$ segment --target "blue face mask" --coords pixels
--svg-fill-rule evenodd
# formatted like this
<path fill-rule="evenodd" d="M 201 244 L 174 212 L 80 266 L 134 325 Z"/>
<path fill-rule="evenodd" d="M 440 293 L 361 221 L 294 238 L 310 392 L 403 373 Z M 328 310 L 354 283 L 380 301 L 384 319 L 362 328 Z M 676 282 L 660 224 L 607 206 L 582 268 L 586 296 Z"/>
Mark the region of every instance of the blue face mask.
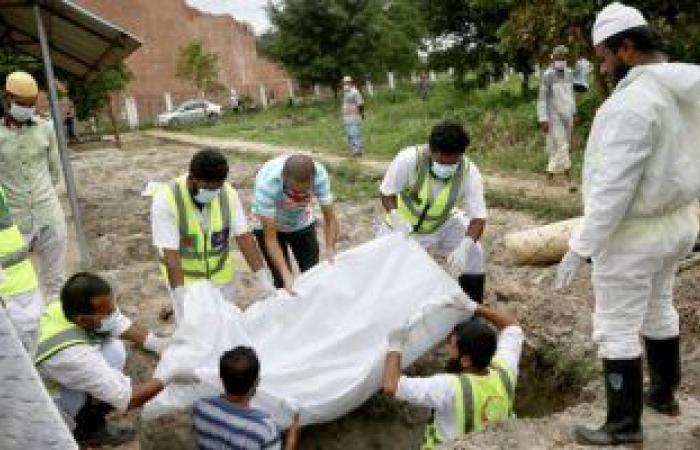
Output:
<path fill-rule="evenodd" d="M 431 165 L 431 170 L 434 176 L 440 179 L 448 179 L 454 175 L 458 167 L 458 163 L 452 164 L 443 164 L 433 161 Z"/>
<path fill-rule="evenodd" d="M 118 326 L 118 321 L 120 317 L 120 312 L 118 308 L 115 309 L 110 315 L 103 318 L 100 322 L 100 326 L 94 330 L 98 333 L 108 334 Z"/>
<path fill-rule="evenodd" d="M 198 203 L 203 204 L 208 204 L 220 194 L 221 189 L 209 189 L 199 188 L 194 198 Z"/>

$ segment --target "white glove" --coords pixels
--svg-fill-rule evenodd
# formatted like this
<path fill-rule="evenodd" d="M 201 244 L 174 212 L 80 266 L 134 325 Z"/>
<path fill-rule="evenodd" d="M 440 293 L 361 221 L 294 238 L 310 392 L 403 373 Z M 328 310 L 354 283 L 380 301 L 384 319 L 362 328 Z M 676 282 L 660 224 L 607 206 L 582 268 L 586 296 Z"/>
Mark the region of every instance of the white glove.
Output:
<path fill-rule="evenodd" d="M 458 292 L 454 297 L 456 307 L 463 310 L 467 313 L 467 319 L 473 317 L 478 306 L 478 304 L 473 300 L 464 292 Z"/>
<path fill-rule="evenodd" d="M 387 350 L 390 352 L 401 352 L 405 346 L 408 340 L 409 331 L 410 331 L 408 327 L 404 325 L 391 331 L 388 335 L 387 340 Z"/>
<path fill-rule="evenodd" d="M 161 355 L 170 343 L 170 337 L 162 337 L 156 336 L 153 332 L 149 332 L 147 336 L 142 345 L 145 350 Z"/>
<path fill-rule="evenodd" d="M 447 258 L 448 271 L 454 276 L 458 276 L 464 272 L 468 262 L 469 254 L 471 248 L 475 241 L 470 237 L 466 236 L 452 253 Z"/>
<path fill-rule="evenodd" d="M 159 380 L 166 386 L 172 383 L 181 384 L 193 384 L 199 382 L 200 380 L 192 367 L 177 367 L 173 368 L 166 364 L 159 364 L 152 377 Z"/>
<path fill-rule="evenodd" d="M 397 209 L 393 209 L 389 214 L 389 222 L 391 227 L 393 231 L 402 233 L 403 235 L 408 236 L 411 232 L 413 228 L 412 224 L 402 216 Z"/>
<path fill-rule="evenodd" d="M 269 270 L 265 268 L 261 268 L 255 272 L 259 286 L 261 287 L 265 295 L 269 296 L 276 295 L 277 289 L 275 288 L 272 276 Z"/>
<path fill-rule="evenodd" d="M 572 250 L 569 250 L 562 259 L 558 267 L 553 287 L 556 289 L 560 289 L 568 287 L 572 282 L 579 268 L 586 259 Z"/>

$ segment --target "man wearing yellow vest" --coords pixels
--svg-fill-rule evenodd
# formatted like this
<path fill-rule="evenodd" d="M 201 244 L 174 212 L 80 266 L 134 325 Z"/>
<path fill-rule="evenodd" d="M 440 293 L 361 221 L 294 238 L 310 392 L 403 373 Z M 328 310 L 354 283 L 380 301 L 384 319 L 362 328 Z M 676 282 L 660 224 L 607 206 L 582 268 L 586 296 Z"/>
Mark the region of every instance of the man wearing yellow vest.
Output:
<path fill-rule="evenodd" d="M 477 168 L 464 154 L 470 141 L 467 132 L 460 123 L 448 120 L 435 125 L 431 132 L 428 145 L 413 146 L 401 150 L 389 166 L 380 187 L 382 205 L 388 214 L 379 231 L 379 235 L 393 231 L 399 231 L 409 235 L 425 248 L 446 255 L 449 271 L 457 278 L 463 290 L 474 300 L 480 303 L 483 298 L 485 275 L 484 251 L 479 242 L 486 224 L 486 209 L 481 176 Z"/>
<path fill-rule="evenodd" d="M 0 186 L 0 299 L 5 306 L 10 320 L 16 330 L 21 341 L 28 353 L 32 355 L 35 350 L 39 321 L 43 308 L 42 298 L 38 286 L 38 282 L 29 255 L 28 248 L 18 228 L 14 223 L 7 205 L 4 190 Z"/>
<path fill-rule="evenodd" d="M 262 256 L 253 235 L 249 230 L 245 214 L 236 190 L 226 180 L 229 168 L 226 158 L 218 151 L 211 149 L 203 149 L 195 154 L 191 161 L 188 174 L 179 177 L 164 186 L 154 198 L 151 211 L 153 242 L 161 254 L 161 269 L 171 291 L 176 322 L 180 321 L 182 317 L 186 285 L 208 279 L 217 286 L 226 300 L 233 301 L 235 297 L 235 273 L 234 260 L 229 241 L 234 238 L 240 250 L 264 291 L 269 294 L 275 292 L 270 273 L 265 267 Z"/>
<path fill-rule="evenodd" d="M 36 103 L 39 91 L 36 81 L 30 74 L 23 72 L 13 72 L 7 76 L 5 86 L 5 114 L 0 120 L 0 185 L 4 190 L 13 219 L 31 250 L 38 258 L 38 276 L 44 296 L 49 299 L 57 296 L 65 279 L 65 262 L 67 246 L 67 233 L 65 217 L 55 187 L 61 180 L 61 169 L 57 141 L 52 123 L 36 115 Z"/>
<path fill-rule="evenodd" d="M 41 317 L 39 341 L 35 363 L 39 372 L 56 404 L 73 429 L 77 441 L 91 445 L 117 445 L 133 438 L 133 429 L 126 427 L 107 426 L 105 415 L 114 409 L 124 411 L 140 406 L 156 395 L 170 382 L 191 382 L 195 377 L 185 374 L 155 373 L 154 377 L 136 385 L 122 372 L 126 359 L 126 349 L 121 339 L 130 341 L 153 353 L 159 354 L 167 347 L 168 339 L 157 336 L 132 322 L 121 313 L 114 302 L 110 285 L 100 277 L 91 273 L 81 272 L 69 278 L 60 293 L 60 301 L 52 302 Z"/>
<path fill-rule="evenodd" d="M 408 329 L 399 329 L 390 333 L 383 377 L 383 390 L 385 394 L 417 405 L 432 408 L 433 421 L 426 429 L 422 450 L 432 450 L 444 442 L 459 438 L 466 433 L 483 431 L 486 425 L 513 417 L 514 392 L 518 373 L 518 366 L 524 339 L 523 332 L 515 319 L 506 314 L 479 304 L 475 309 L 473 318 L 456 326 L 447 341 L 447 351 L 450 358 L 447 367 L 447 373 L 424 378 L 401 376 L 401 352 L 408 338 Z M 499 331 L 497 335 L 486 322 L 494 326 Z"/>

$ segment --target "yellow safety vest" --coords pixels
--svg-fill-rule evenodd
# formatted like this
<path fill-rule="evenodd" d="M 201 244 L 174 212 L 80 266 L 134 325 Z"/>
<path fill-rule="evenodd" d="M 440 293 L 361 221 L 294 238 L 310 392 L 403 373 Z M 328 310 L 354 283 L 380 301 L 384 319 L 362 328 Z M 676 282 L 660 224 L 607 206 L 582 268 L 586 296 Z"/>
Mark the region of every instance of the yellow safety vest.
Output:
<path fill-rule="evenodd" d="M 38 286 L 37 278 L 29 256 L 29 248 L 25 243 L 19 229 L 14 223 L 10 214 L 3 189 L 0 186 L 0 265 L 5 273 L 6 280 L 0 284 L 0 297 L 7 299 L 13 296 L 35 290 Z"/>
<path fill-rule="evenodd" d="M 59 352 L 71 346 L 84 344 L 91 345 L 99 342 L 105 338 L 103 336 L 88 331 L 71 322 L 65 317 L 60 299 L 56 300 L 49 305 L 41 316 L 39 327 L 39 338 L 37 351 L 34 364 L 38 365 Z"/>
<path fill-rule="evenodd" d="M 413 233 L 422 234 L 429 234 L 434 232 L 451 217 L 458 201 L 463 195 L 463 189 L 465 178 L 470 162 L 466 155 L 455 173 L 442 188 L 436 198 L 433 199 L 433 186 L 434 180 L 430 173 L 431 161 L 428 146 L 416 147 L 417 161 L 415 183 L 398 194 L 398 210 L 402 217 L 413 225 Z"/>
<path fill-rule="evenodd" d="M 513 416 L 513 408 L 515 381 L 510 371 L 502 361 L 494 360 L 489 368 L 489 374 L 484 376 L 465 374 L 455 375 L 450 379 L 455 388 L 455 428 L 460 436 L 467 433 L 482 431 L 488 423 L 503 421 Z M 426 429 L 422 450 L 433 450 L 446 439 L 439 432 L 433 410 L 433 419 Z"/>
<path fill-rule="evenodd" d="M 210 202 L 210 229 L 204 234 L 195 211 L 196 207 L 189 193 L 186 182 L 186 176 L 183 175 L 165 186 L 161 192 L 165 197 L 178 222 L 180 241 L 179 251 L 186 284 L 192 283 L 208 279 L 217 284 L 222 285 L 233 281 L 235 272 L 234 262 L 229 243 L 231 235 L 232 204 L 237 195 L 235 191 L 228 183 L 224 183 L 219 196 Z M 164 256 L 161 249 L 161 272 L 167 282 L 167 273 Z"/>

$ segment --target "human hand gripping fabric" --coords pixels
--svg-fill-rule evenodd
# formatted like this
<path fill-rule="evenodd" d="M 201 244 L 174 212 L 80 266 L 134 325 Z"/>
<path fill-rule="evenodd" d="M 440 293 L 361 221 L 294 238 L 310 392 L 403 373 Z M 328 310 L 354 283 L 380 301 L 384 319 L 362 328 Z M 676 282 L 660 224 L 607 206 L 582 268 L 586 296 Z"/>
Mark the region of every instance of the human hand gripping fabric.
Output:
<path fill-rule="evenodd" d="M 411 232 L 413 227 L 412 227 L 411 223 L 402 216 L 397 209 L 393 209 L 389 214 L 389 222 L 391 227 L 393 231 L 402 233 L 404 236 L 408 236 Z"/>
<path fill-rule="evenodd" d="M 448 256 L 447 260 L 448 270 L 453 276 L 457 276 L 461 274 L 467 266 L 469 256 L 469 252 L 475 241 L 470 236 L 466 236 L 453 252 Z"/>
<path fill-rule="evenodd" d="M 393 330 L 388 334 L 387 341 L 387 350 L 390 352 L 402 352 L 403 349 L 408 341 L 408 338 L 410 330 L 408 326 L 405 324 Z"/>
<path fill-rule="evenodd" d="M 269 296 L 273 296 L 277 294 L 277 290 L 274 285 L 273 279 L 270 271 L 265 268 L 261 268 L 255 272 L 258 284 L 263 291 L 264 295 Z"/>
<path fill-rule="evenodd" d="M 572 250 L 569 250 L 562 259 L 558 267 L 553 287 L 556 289 L 561 289 L 570 286 L 578 270 L 586 259 L 582 256 Z"/>

